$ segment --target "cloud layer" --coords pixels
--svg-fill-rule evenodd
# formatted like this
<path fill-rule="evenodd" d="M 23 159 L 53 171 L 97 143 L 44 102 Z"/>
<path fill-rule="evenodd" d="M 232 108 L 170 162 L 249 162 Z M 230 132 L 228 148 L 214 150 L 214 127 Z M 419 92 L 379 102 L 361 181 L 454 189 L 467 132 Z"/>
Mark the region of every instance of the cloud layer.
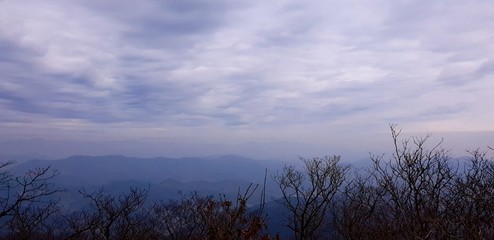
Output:
<path fill-rule="evenodd" d="M 62 138 L 67 137 L 126 137 L 189 136 L 198 134 L 207 139 L 233 138 L 272 139 L 324 137 L 327 133 L 342 133 L 381 130 L 386 131 L 387 123 L 399 123 L 414 131 L 492 131 L 494 94 L 494 4 L 484 0 L 402 1 L 377 0 L 367 1 L 313 1 L 309 3 L 297 1 L 176 1 L 172 0 L 162 1 L 21 1 L 5 0 L 0 2 L 0 128 L 5 138 L 38 137 Z"/>

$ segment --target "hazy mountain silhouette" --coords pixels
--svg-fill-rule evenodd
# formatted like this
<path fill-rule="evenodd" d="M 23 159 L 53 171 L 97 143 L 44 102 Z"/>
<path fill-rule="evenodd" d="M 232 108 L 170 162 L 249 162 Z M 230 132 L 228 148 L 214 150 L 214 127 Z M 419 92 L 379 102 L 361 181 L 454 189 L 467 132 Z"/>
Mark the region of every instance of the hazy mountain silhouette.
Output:
<path fill-rule="evenodd" d="M 264 180 L 266 169 L 268 169 L 266 193 L 268 201 L 279 196 L 278 187 L 272 180 L 271 176 L 277 171 L 283 167 L 283 163 L 271 161 L 261 161 L 230 155 L 202 158 L 145 158 L 127 157 L 119 155 L 109 156 L 75 156 L 58 160 L 32 160 L 16 164 L 10 170 L 16 175 L 20 175 L 30 169 L 51 166 L 51 169 L 58 171 L 58 175 L 51 182 L 68 190 L 59 196 L 69 208 L 83 206 L 85 201 L 81 197 L 79 191 L 83 189 L 89 192 L 96 191 L 103 187 L 105 192 L 116 195 L 128 191 L 130 187 L 149 188 L 148 201 L 153 202 L 158 200 L 165 201 L 179 199 L 194 192 L 204 196 L 218 197 L 223 195 L 234 200 L 238 192 L 246 189 L 250 183 L 262 185 Z M 257 204 L 260 196 L 253 196 L 253 204 Z"/>
<path fill-rule="evenodd" d="M 279 169 L 284 165 L 280 162 L 268 161 L 264 162 L 246 158 L 230 155 L 211 158 L 138 158 L 113 155 L 111 156 L 75 156 L 59 160 L 33 160 L 20 163 L 14 166 L 12 170 L 20 173 L 36 167 L 45 167 L 49 165 L 60 173 L 56 180 L 66 185 L 100 185 L 114 182 L 132 180 L 153 183 L 158 183 L 168 179 L 173 179 L 184 182 L 197 181 L 205 181 L 240 180 L 251 182 L 258 182 L 263 180 L 266 168 L 271 172 Z"/>

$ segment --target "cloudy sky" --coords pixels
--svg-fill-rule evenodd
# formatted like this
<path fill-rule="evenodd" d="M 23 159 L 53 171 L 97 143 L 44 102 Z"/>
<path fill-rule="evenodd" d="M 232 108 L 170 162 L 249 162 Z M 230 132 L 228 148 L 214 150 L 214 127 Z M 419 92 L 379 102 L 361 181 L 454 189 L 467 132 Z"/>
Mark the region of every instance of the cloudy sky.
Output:
<path fill-rule="evenodd" d="M 1 0 L 0 5 L 0 140 L 44 139 L 56 141 L 103 141 L 149 139 L 178 139 L 210 143 L 275 142 L 291 142 L 333 144 L 373 143 L 379 134 L 388 132 L 388 124 L 395 123 L 408 132 L 467 133 L 494 134 L 494 3 L 490 0 L 345 0 L 283 1 L 231 0 L 199 1 L 187 0 L 139 1 L 101 0 L 45 1 Z M 474 141 L 465 136 L 464 141 Z"/>

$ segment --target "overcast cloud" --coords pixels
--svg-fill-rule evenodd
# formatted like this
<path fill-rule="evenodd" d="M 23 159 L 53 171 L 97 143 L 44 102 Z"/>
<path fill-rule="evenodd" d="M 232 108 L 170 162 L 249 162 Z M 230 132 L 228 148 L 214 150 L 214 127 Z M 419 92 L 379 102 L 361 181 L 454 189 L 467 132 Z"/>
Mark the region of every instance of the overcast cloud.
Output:
<path fill-rule="evenodd" d="M 299 1 L 194 1 L 190 0 L 144 1 L 103 1 L 97 0 L 47 1 L 2 0 L 0 6 L 0 138 L 4 140 L 32 138 L 57 139 L 114 139 L 186 137 L 216 142 L 245 141 L 335 141 L 349 136 L 358 137 L 360 133 L 386 132 L 388 123 L 398 123 L 406 130 L 418 132 L 494 131 L 494 2 L 486 0 L 397 1 L 393 0 Z"/>

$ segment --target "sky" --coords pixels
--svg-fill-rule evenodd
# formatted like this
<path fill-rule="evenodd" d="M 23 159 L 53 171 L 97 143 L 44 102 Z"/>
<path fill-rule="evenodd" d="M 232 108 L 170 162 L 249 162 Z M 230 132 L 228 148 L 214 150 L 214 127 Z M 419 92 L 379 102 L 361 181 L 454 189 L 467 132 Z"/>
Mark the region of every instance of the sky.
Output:
<path fill-rule="evenodd" d="M 195 152 L 189 148 L 189 154 L 221 152 L 221 146 L 262 146 L 267 153 L 273 144 L 290 143 L 273 148 L 280 152 L 317 146 L 333 151 L 358 148 L 367 151 L 389 143 L 389 124 L 396 124 L 407 133 L 451 137 L 451 146 L 463 148 L 493 146 L 494 132 L 494 4 L 491 0 L 415 0 L 351 0 L 339 1 L 325 0 L 303 1 L 215 0 L 109 1 L 89 0 L 56 1 L 0 0 L 0 142 L 18 142 L 20 152 L 25 141 L 107 143 L 108 152 L 125 151 L 128 146 L 148 146 L 140 152 L 155 152 L 165 144 L 199 144 L 204 149 L 213 144 L 215 150 Z M 117 145 L 124 140 L 127 145 Z"/>

